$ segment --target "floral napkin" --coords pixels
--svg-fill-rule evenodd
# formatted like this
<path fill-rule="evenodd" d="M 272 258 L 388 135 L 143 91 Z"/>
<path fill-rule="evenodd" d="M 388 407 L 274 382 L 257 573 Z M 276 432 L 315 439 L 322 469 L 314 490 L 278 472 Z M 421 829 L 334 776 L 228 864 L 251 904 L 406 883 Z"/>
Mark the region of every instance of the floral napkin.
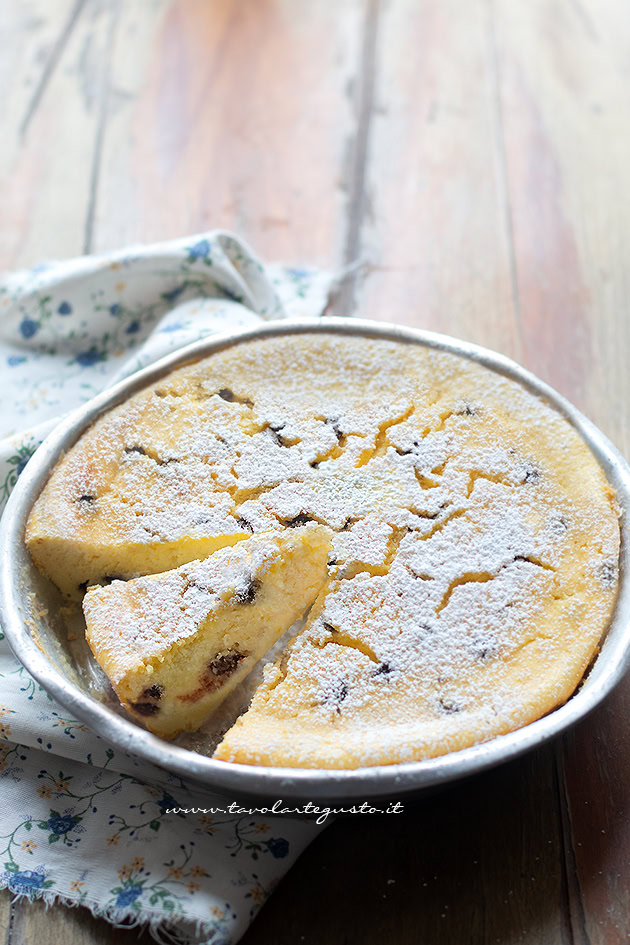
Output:
<path fill-rule="evenodd" d="M 260 816 L 228 798 L 199 793 L 199 788 L 114 748 L 72 718 L 27 674 L 0 633 L 0 884 L 17 895 L 86 906 L 93 913 L 121 926 L 148 924 L 156 940 L 227 945 L 238 940 L 272 889 L 322 826 L 313 817 Z M 319 316 L 325 307 L 332 282 L 331 274 L 306 268 L 264 267 L 241 241 L 228 233 L 215 232 L 186 239 L 45 265 L 8 276 L 0 286 L 0 361 L 3 377 L 0 434 L 0 511 L 32 453 L 61 416 L 114 382 L 182 346 L 219 331 L 250 327 L 270 318 Z M 204 808 L 204 813 L 168 813 L 174 808 Z"/>

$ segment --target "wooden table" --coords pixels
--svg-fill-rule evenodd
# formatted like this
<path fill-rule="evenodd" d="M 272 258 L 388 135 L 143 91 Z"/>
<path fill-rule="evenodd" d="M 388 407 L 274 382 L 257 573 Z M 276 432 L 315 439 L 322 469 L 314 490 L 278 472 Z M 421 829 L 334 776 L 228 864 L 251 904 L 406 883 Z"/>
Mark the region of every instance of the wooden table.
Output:
<path fill-rule="evenodd" d="M 266 258 L 333 266 L 363 261 L 333 302 L 332 311 L 436 329 L 503 351 L 569 396 L 628 455 L 630 318 L 630 5 L 624 0 L 6 0 L 0 4 L 0 87 L 5 91 L 0 117 L 0 265 L 6 268 L 222 226 L 237 230 Z M 296 865 L 243 940 L 246 945 L 381 943 L 436 945 L 471 943 L 617 945 L 630 939 L 630 684 L 626 681 L 597 713 L 556 743 L 507 766 L 423 801 L 400 817 L 350 819 L 329 827 Z M 117 931 L 83 911 L 10 903 L 5 893 L 0 913 L 11 943 L 135 943 L 136 934 Z"/>

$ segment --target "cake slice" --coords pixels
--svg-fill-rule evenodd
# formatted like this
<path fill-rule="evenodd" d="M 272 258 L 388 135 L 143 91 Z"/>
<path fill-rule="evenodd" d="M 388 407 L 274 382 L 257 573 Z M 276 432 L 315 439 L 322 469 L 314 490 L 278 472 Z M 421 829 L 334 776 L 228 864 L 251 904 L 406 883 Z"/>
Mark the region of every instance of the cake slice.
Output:
<path fill-rule="evenodd" d="M 83 602 L 89 645 L 125 708 L 155 734 L 165 738 L 197 729 L 283 633 L 306 611 L 327 579 L 327 561 L 331 546 L 331 533 L 326 527 L 315 524 L 281 533 L 263 533 L 221 550 L 206 558 L 163 573 L 89 588 Z"/>

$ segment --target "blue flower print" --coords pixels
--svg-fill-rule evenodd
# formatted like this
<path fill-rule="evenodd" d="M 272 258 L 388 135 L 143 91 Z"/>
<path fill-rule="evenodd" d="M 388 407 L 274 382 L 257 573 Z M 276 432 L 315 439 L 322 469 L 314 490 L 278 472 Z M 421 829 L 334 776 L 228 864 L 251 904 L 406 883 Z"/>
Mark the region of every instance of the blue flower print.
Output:
<path fill-rule="evenodd" d="M 30 458 L 30 455 L 27 454 L 20 457 L 16 467 L 16 471 L 18 476 L 22 473 Z"/>
<path fill-rule="evenodd" d="M 37 822 L 37 826 L 42 830 L 48 832 L 48 842 L 50 844 L 62 841 L 64 845 L 71 847 L 76 843 L 81 842 L 77 837 L 71 838 L 67 835 L 72 831 L 82 832 L 83 828 L 79 824 L 83 816 L 74 815 L 66 811 L 63 815 L 56 811 L 50 809 L 50 814 L 48 819 Z"/>
<path fill-rule="evenodd" d="M 176 322 L 165 325 L 161 330 L 162 333 L 171 333 L 181 329 L 185 326 L 178 322 Z"/>
<path fill-rule="evenodd" d="M 271 838 L 266 844 L 267 848 L 274 858 L 283 858 L 287 856 L 289 851 L 289 844 L 287 840 L 283 838 Z"/>
<path fill-rule="evenodd" d="M 13 367 L 22 363 L 27 359 L 23 356 L 19 356 L 14 355 L 7 357 L 7 362 L 8 366 Z"/>
<path fill-rule="evenodd" d="M 62 816 L 57 814 L 53 814 L 48 821 L 47 824 L 48 829 L 54 834 L 61 835 L 66 833 L 74 828 L 80 819 L 69 814 Z"/>
<path fill-rule="evenodd" d="M 125 330 L 127 334 L 133 334 L 138 332 L 140 328 L 140 323 L 138 320 L 134 320 L 129 324 Z"/>
<path fill-rule="evenodd" d="M 121 907 L 132 905 L 135 901 L 142 893 L 143 890 L 141 885 L 131 884 L 121 891 L 116 898 L 116 906 Z"/>
<path fill-rule="evenodd" d="M 72 307 L 70 303 L 66 301 L 62 301 L 58 307 L 57 311 L 59 315 L 66 316 L 70 315 L 72 312 Z"/>
<path fill-rule="evenodd" d="M 14 892 L 22 892 L 31 889 L 40 889 L 44 886 L 45 880 L 45 873 L 27 870 L 9 874 L 8 885 L 10 890 Z"/>
<path fill-rule="evenodd" d="M 104 359 L 104 355 L 95 348 L 91 348 L 87 351 L 77 354 L 76 361 L 80 366 L 85 367 L 93 366 Z"/>
<path fill-rule="evenodd" d="M 296 279 L 303 279 L 307 277 L 311 274 L 312 270 L 302 267 L 291 267 L 286 270 L 289 275 Z"/>
<path fill-rule="evenodd" d="M 208 239 L 202 239 L 191 247 L 188 248 L 189 257 L 189 261 L 194 261 L 201 258 L 205 259 L 209 256 L 210 250 L 210 245 Z"/>
<path fill-rule="evenodd" d="M 28 339 L 34 336 L 39 329 L 40 326 L 38 322 L 29 318 L 24 318 L 19 327 L 21 333 L 24 338 Z"/>
<path fill-rule="evenodd" d="M 166 813 L 167 809 L 175 808 L 180 806 L 176 800 L 169 794 L 165 793 L 161 799 L 157 801 L 157 805 L 160 809 L 162 813 Z"/>
<path fill-rule="evenodd" d="M 109 309 L 111 315 L 116 316 L 120 314 L 122 310 L 122 306 L 118 303 L 113 303 Z"/>

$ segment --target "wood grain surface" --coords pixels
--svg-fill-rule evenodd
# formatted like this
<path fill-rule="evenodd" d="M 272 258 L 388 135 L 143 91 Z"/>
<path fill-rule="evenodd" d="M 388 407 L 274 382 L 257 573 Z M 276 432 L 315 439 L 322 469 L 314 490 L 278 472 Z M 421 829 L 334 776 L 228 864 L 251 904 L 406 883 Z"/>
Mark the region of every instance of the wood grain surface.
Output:
<path fill-rule="evenodd" d="M 626 455 L 630 455 L 630 320 L 630 6 L 626 0 L 7 0 L 0 4 L 0 85 L 5 91 L 0 117 L 0 268 L 224 226 L 238 231 L 266 258 L 333 266 L 357 264 L 330 306 L 331 311 L 436 329 L 495 348 L 518 360 L 575 402 Z M 630 688 L 627 679 L 598 711 L 561 740 L 516 762 L 422 800 L 399 817 L 351 819 L 331 825 L 303 855 L 243 938 L 244 945 L 395 943 L 399 945 L 619 945 L 630 940 Z M 5 892 L 0 899 L 0 934 L 9 945 L 148 942 L 148 935 L 116 930 L 82 910 L 12 903 Z"/>

